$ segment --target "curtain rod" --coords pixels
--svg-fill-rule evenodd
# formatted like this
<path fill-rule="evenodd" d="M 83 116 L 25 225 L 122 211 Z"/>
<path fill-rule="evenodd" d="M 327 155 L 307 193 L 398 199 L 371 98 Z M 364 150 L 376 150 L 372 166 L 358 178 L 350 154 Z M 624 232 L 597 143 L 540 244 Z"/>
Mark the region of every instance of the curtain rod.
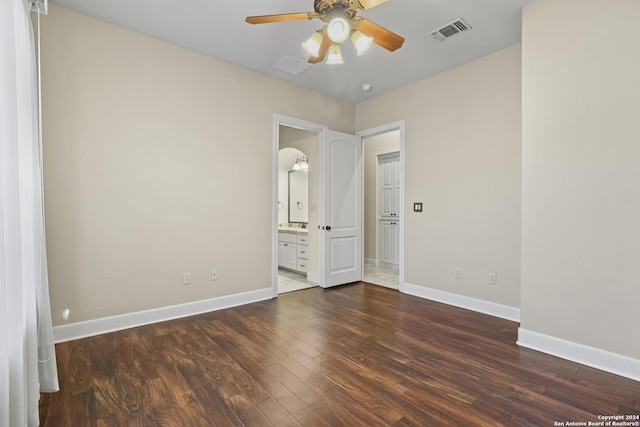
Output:
<path fill-rule="evenodd" d="M 31 10 L 40 14 L 47 15 L 48 13 L 48 0 L 31 0 Z"/>

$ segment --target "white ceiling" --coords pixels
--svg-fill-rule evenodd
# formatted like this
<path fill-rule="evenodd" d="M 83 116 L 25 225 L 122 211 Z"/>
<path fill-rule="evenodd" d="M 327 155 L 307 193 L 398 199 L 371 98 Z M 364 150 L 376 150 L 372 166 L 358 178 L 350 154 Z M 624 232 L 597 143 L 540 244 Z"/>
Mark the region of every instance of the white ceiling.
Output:
<path fill-rule="evenodd" d="M 56 0 L 52 1 L 58 5 L 177 45 L 348 101 L 356 103 L 518 43 L 521 39 L 521 8 L 534 0 L 392 0 L 358 14 L 406 38 L 403 47 L 392 53 L 376 45 L 359 58 L 349 40 L 342 43 L 342 51 L 345 63 L 340 65 L 315 64 L 296 76 L 274 68 L 274 64 L 287 55 L 306 61 L 308 57 L 300 44 L 323 25 L 319 19 L 252 25 L 243 22 L 246 16 L 313 11 L 313 0 Z M 440 43 L 431 38 L 430 32 L 461 17 L 474 28 Z M 370 83 L 374 88 L 367 93 L 361 89 L 363 83 Z"/>

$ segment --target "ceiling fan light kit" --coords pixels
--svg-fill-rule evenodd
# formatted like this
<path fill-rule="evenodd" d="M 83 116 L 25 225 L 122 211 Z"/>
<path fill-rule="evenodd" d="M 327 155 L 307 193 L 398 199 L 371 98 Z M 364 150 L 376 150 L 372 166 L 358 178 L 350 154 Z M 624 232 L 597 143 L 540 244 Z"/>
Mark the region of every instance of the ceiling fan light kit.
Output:
<path fill-rule="evenodd" d="M 314 57 L 318 57 L 319 53 L 322 43 L 323 36 L 321 31 L 315 31 L 307 41 L 302 43 L 302 46 L 306 52 L 310 55 Z"/>
<path fill-rule="evenodd" d="M 346 19 L 340 16 L 334 18 L 328 23 L 327 30 L 328 37 L 335 43 L 340 43 L 345 40 L 349 36 L 350 30 L 350 26 Z"/>
<path fill-rule="evenodd" d="M 330 46 L 326 63 L 329 64 L 343 64 L 344 62 L 341 54 L 341 50 L 339 44 L 335 43 Z"/>
<path fill-rule="evenodd" d="M 322 61 L 328 53 L 326 64 L 344 64 L 340 50 L 339 44 L 350 36 L 358 55 L 364 54 L 369 48 L 373 42 L 392 52 L 401 47 L 404 42 L 404 38 L 377 24 L 364 18 L 355 16 L 359 12 L 386 2 L 387 0 L 314 0 L 314 12 L 302 12 L 271 15 L 251 16 L 246 18 L 247 23 L 256 24 L 318 18 L 327 24 L 321 30 L 314 32 L 307 41 L 302 43 L 302 47 L 310 55 L 308 63 L 316 63 Z"/>
<path fill-rule="evenodd" d="M 359 31 L 355 30 L 351 37 L 352 42 L 356 49 L 358 56 L 362 55 L 369 49 L 373 42 L 373 38 L 365 35 Z"/>

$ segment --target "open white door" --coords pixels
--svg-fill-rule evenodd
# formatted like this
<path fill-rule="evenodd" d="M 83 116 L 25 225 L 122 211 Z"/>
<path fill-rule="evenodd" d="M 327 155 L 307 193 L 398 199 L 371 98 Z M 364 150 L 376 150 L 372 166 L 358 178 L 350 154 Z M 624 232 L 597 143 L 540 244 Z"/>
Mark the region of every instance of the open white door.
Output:
<path fill-rule="evenodd" d="M 322 257 L 320 261 L 321 279 L 319 284 L 323 287 L 330 287 L 362 280 L 362 146 L 361 137 L 324 129 L 321 135 L 322 183 L 321 210 L 319 231 Z"/>

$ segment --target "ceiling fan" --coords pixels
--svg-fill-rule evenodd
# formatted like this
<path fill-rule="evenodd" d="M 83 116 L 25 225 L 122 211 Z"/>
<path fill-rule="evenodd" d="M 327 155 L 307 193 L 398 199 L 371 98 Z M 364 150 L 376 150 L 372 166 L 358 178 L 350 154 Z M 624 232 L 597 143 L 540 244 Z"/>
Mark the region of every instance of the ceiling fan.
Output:
<path fill-rule="evenodd" d="M 404 42 L 404 38 L 377 24 L 362 17 L 355 16 L 359 12 L 384 3 L 389 0 L 314 0 L 314 12 L 305 12 L 255 16 L 246 17 L 246 23 L 255 24 L 311 19 L 318 18 L 327 24 L 324 27 L 312 34 L 310 38 L 301 45 L 310 56 L 309 63 L 317 63 L 322 61 L 328 53 L 327 64 L 334 64 L 343 63 L 340 48 L 340 43 L 350 36 L 358 54 L 362 54 L 374 43 L 390 51 L 394 51 L 401 47 Z"/>

